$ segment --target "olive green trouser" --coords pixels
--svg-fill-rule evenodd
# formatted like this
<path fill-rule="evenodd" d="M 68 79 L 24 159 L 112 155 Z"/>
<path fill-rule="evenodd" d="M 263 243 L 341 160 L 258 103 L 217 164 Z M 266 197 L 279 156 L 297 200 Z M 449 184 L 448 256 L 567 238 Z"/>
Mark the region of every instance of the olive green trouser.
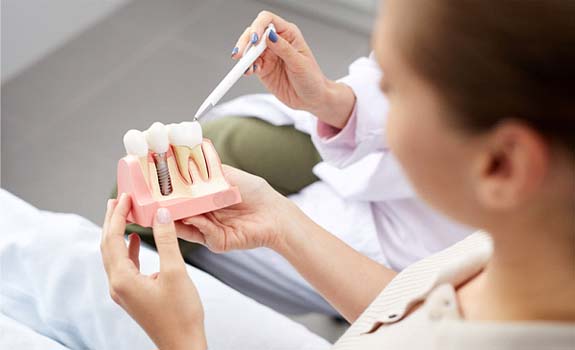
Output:
<path fill-rule="evenodd" d="M 271 186 L 284 195 L 296 193 L 317 180 L 311 169 L 322 159 L 311 141 L 310 136 L 297 130 L 292 126 L 276 126 L 256 118 L 234 117 L 227 117 L 202 124 L 203 135 L 212 141 L 218 153 L 222 163 L 238 168 L 266 179 Z M 153 245 L 153 240 L 151 229 L 132 224 L 125 231 L 129 233 L 134 232 L 139 234 L 144 241 Z M 187 242 L 180 242 L 184 257 L 191 247 Z M 117 189 L 113 193 L 114 198 L 116 197 Z"/>

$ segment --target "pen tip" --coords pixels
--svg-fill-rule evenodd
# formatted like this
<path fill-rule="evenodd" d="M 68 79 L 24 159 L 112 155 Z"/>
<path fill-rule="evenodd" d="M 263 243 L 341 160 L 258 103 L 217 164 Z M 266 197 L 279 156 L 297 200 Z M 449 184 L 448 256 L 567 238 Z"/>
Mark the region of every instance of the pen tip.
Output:
<path fill-rule="evenodd" d="M 195 122 L 196 121 L 208 113 L 214 106 L 214 104 L 210 102 L 206 105 L 203 104 L 198 110 L 195 115 L 194 118 Z"/>

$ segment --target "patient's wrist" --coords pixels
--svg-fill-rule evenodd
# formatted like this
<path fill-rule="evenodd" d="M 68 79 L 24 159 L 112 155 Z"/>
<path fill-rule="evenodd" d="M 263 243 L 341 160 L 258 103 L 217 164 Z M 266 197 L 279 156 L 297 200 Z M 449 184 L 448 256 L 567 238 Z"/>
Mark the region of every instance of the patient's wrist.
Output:
<path fill-rule="evenodd" d="M 266 246 L 271 249 L 277 252 L 281 251 L 281 250 L 286 243 L 286 237 L 291 233 L 289 233 L 292 229 L 293 224 L 292 222 L 294 214 L 293 215 L 295 205 L 287 198 L 278 194 L 277 202 L 275 202 L 275 207 L 274 224 L 273 222 L 274 230 L 271 238 Z"/>
<path fill-rule="evenodd" d="M 207 341 L 205 335 L 205 331 L 203 327 L 195 327 L 190 333 L 185 335 L 185 338 L 177 342 L 174 347 L 170 346 L 166 347 L 174 350 L 207 350 Z"/>
<path fill-rule="evenodd" d="M 281 217 L 277 224 L 279 228 L 274 244 L 270 248 L 284 256 L 289 252 L 295 250 L 305 237 L 305 234 L 313 223 L 301 209 L 291 201 L 285 197 L 286 201 L 282 207 Z"/>

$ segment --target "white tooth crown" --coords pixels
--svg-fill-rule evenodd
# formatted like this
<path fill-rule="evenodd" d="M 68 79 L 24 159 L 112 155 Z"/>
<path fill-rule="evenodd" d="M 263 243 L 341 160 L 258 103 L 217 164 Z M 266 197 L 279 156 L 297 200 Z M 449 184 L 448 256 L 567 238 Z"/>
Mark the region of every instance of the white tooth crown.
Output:
<path fill-rule="evenodd" d="M 203 138 L 202 129 L 200 123 L 196 121 L 194 122 L 184 122 L 182 123 L 184 127 L 186 135 L 190 143 L 190 147 L 194 147 L 202 144 Z"/>
<path fill-rule="evenodd" d="M 169 137 L 170 143 L 174 146 L 173 150 L 179 167 L 180 173 L 189 184 L 193 183 L 192 179 L 189 172 L 194 171 L 195 167 L 191 169 L 189 163 L 191 158 L 199 171 L 202 177 L 206 182 L 208 179 L 208 172 L 201 145 L 203 140 L 201 125 L 197 122 L 183 122 L 179 124 L 171 124 L 168 126 L 169 130 Z"/>
<path fill-rule="evenodd" d="M 130 130 L 124 135 L 124 143 L 128 154 L 137 155 L 147 183 L 153 187 L 154 197 L 163 198 L 168 195 L 199 197 L 227 189 L 229 185 L 225 180 L 219 166 L 219 159 L 210 143 L 203 144 L 202 126 L 197 122 L 185 122 L 165 125 L 157 121 L 146 131 Z M 166 192 L 162 187 L 162 182 L 165 174 L 168 178 L 173 192 Z M 169 151 L 171 149 L 174 157 L 163 157 L 158 155 Z M 153 152 L 154 162 L 148 163 L 147 155 L 149 151 Z M 160 167 L 158 159 L 164 159 L 163 167 Z"/>
<path fill-rule="evenodd" d="M 140 157 L 144 157 L 148 155 L 148 144 L 144 133 L 136 129 L 132 129 L 125 133 L 123 138 L 123 142 L 128 155 L 134 155 Z"/>
<path fill-rule="evenodd" d="M 192 148 L 196 146 L 201 144 L 203 138 L 201 126 L 198 122 L 183 122 L 179 124 L 171 124 L 169 127 L 169 140 L 172 145 L 181 146 L 186 146 Z"/>
<path fill-rule="evenodd" d="M 145 133 L 146 134 L 147 142 L 149 147 L 153 152 L 158 154 L 167 152 L 170 144 L 168 134 L 168 128 L 163 124 L 159 122 L 155 122 Z"/>
<path fill-rule="evenodd" d="M 187 145 L 184 127 L 180 124 L 169 124 L 168 127 L 169 140 L 170 144 L 175 145 L 173 146 Z"/>

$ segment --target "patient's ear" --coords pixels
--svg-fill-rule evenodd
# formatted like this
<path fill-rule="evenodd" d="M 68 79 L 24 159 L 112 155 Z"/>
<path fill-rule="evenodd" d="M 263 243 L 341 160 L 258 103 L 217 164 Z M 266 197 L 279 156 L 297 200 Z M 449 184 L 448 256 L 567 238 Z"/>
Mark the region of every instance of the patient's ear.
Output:
<path fill-rule="evenodd" d="M 482 149 L 474 167 L 474 174 L 476 178 L 477 197 L 480 204 L 487 210 L 501 210 L 505 211 L 520 207 L 533 197 L 541 188 L 543 181 L 548 170 L 549 156 L 548 146 L 542 136 L 526 124 L 515 120 L 508 120 L 499 124 L 486 134 L 484 149 Z"/>

